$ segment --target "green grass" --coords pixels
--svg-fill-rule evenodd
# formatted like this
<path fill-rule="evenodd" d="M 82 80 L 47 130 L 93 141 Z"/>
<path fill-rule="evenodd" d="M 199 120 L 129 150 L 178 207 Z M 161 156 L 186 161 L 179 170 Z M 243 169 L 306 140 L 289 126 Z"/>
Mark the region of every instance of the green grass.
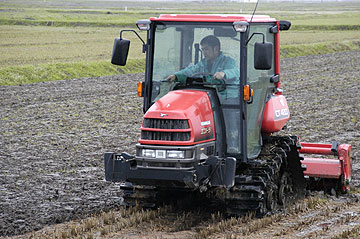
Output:
<path fill-rule="evenodd" d="M 7 25 L 24 25 L 79 26 L 96 26 L 100 27 L 115 26 L 130 26 L 134 27 L 136 20 L 153 16 L 157 16 L 162 13 L 238 13 L 251 14 L 254 7 L 254 3 L 211 2 L 207 4 L 205 9 L 203 4 L 199 2 L 189 2 L 185 4 L 178 2 L 146 2 L 146 4 L 140 4 L 140 2 L 90 1 L 74 0 L 76 1 L 63 0 L 31 1 L 14 0 L 6 2 L 0 3 L 0 24 Z M 268 14 L 277 18 L 291 20 L 298 29 L 313 29 L 319 26 L 333 27 L 338 25 L 345 26 L 354 25 L 356 28 L 360 23 L 360 3 L 356 2 L 348 3 L 328 3 L 324 4 L 314 3 L 284 3 L 278 4 L 262 2 L 258 6 L 257 14 Z"/>
<path fill-rule="evenodd" d="M 79 62 L 110 61 L 111 57 L 114 38 L 119 36 L 120 28 L 114 28 L 77 27 L 58 27 L 30 26 L 6 26 L 0 26 L 0 67 L 14 66 L 18 66 L 30 64 L 34 65 L 47 63 L 74 62 Z M 129 58 L 140 58 L 144 59 L 145 55 L 141 53 L 141 42 L 134 34 L 128 33 L 124 33 L 123 37 L 131 40 L 131 48 L 129 52 Z M 143 38 L 147 37 L 143 31 L 141 34 Z"/>
<path fill-rule="evenodd" d="M 110 11 L 102 10 L 104 11 L 88 10 L 63 10 L 41 9 L 43 8 L 35 9 L 31 8 L 27 9 L 18 9 L 9 11 L 5 8 L 2 8 L 3 11 L 0 16 L 0 25 L 10 25 L 55 26 L 63 26 L 67 27 L 76 26 L 108 27 L 130 26 L 135 27 L 136 20 L 143 18 L 147 18 L 155 14 L 149 13 L 151 14 L 140 12 Z"/>
<path fill-rule="evenodd" d="M 345 51 L 349 51 L 360 50 L 360 40 L 356 40 L 354 41 L 331 42 L 319 43 L 305 44 L 287 45 L 286 45 L 281 48 L 280 53 L 281 57 L 294 57 L 299 56 L 314 55 L 332 53 Z"/>
<path fill-rule="evenodd" d="M 317 43 L 321 42 L 325 43 L 353 41 L 360 39 L 360 31 L 329 31 L 323 30 L 301 31 L 297 31 L 290 28 L 290 30 L 286 31 L 280 33 L 280 43 L 282 48 L 286 45 L 306 44 Z"/>
<path fill-rule="evenodd" d="M 148 2 L 144 5 L 140 2 L 77 0 L 14 0 L 0 2 L 0 85 L 21 84 L 42 81 L 105 75 L 143 71 L 145 55 L 141 53 L 141 43 L 134 34 L 126 33 L 122 37 L 132 40 L 129 55 L 129 66 L 124 68 L 110 65 L 110 61 L 114 38 L 118 36 L 121 29 L 134 27 L 137 20 L 151 17 L 164 13 L 236 13 L 251 14 L 255 4 L 251 3 L 211 2 L 207 4 L 206 9 L 201 2 L 189 2 L 185 4 L 180 2 Z M 257 14 L 265 14 L 280 19 L 292 21 L 291 30 L 281 33 L 281 57 L 291 57 L 312 54 L 322 54 L 340 51 L 359 50 L 360 28 L 360 2 L 307 3 L 291 2 L 278 4 L 262 2 L 258 6 Z M 145 32 L 141 32 L 141 36 L 145 39 Z"/>
<path fill-rule="evenodd" d="M 302 15 L 301 19 L 299 16 L 293 17 L 293 24 L 299 26 L 326 26 L 328 30 L 329 29 L 333 27 L 340 26 L 359 26 L 360 24 L 360 12 L 354 12 L 336 13 L 336 12 L 332 14 L 317 14 L 307 15 L 309 14 L 303 15 Z"/>
<path fill-rule="evenodd" d="M 11 66 L 0 69 L 0 85 L 13 85 L 34 83 L 38 82 L 71 79 L 85 77 L 95 77 L 109 75 L 135 73 L 139 73 L 144 71 L 144 59 L 129 59 L 126 66 L 121 68 L 111 64 L 110 62 L 104 61 L 93 62 L 63 63 L 47 64 L 20 66 Z"/>

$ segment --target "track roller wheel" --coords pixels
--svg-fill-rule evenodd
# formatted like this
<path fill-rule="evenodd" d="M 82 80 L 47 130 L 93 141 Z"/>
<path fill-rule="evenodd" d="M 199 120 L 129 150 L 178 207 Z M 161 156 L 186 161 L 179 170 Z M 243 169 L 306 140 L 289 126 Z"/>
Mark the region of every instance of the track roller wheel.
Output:
<path fill-rule="evenodd" d="M 292 200 L 290 200 L 293 195 L 294 191 L 293 191 L 291 179 L 288 173 L 286 172 L 284 172 L 282 176 L 280 181 L 279 194 L 278 196 L 279 200 L 279 204 L 285 206 Z"/>
<path fill-rule="evenodd" d="M 267 190 L 266 195 L 266 208 L 269 210 L 267 211 L 271 211 L 275 209 L 277 203 L 276 196 L 274 191 L 275 190 L 271 188 Z"/>

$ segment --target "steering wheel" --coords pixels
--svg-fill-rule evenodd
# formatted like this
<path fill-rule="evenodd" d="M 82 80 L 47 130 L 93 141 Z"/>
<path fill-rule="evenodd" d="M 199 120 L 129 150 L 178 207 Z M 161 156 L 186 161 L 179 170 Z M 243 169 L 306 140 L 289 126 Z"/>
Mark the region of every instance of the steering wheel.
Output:
<path fill-rule="evenodd" d="M 193 78 L 200 76 L 204 77 L 209 76 L 213 76 L 213 74 L 209 72 L 199 72 L 194 74 L 190 77 L 194 77 Z"/>

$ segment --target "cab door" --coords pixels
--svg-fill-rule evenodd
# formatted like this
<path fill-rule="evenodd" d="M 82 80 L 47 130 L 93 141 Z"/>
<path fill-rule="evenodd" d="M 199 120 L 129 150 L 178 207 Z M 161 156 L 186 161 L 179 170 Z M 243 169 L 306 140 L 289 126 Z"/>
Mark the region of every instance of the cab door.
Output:
<path fill-rule="evenodd" d="M 271 69 L 267 70 L 257 70 L 254 66 L 254 47 L 256 42 L 263 42 L 263 36 L 260 34 L 255 34 L 248 43 L 247 48 L 247 84 L 251 85 L 254 93 L 252 103 L 247 105 L 247 154 L 249 159 L 257 157 L 260 153 L 262 144 L 261 129 L 264 108 L 267 98 L 271 93 L 274 88 L 274 84 L 270 80 L 275 74 L 276 65 L 274 59 L 273 60 Z M 265 42 L 272 43 L 273 47 L 272 57 L 276 55 L 274 53 L 275 39 L 274 33 L 271 33 L 270 29 L 275 26 L 275 23 L 267 24 L 251 24 L 249 36 L 256 32 L 264 34 Z"/>

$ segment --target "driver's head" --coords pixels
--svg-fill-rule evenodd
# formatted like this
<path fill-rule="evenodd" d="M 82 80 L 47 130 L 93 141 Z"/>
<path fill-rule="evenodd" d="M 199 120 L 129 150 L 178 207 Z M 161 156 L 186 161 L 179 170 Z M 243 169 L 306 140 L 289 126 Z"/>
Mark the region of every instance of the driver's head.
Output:
<path fill-rule="evenodd" d="M 220 42 L 218 38 L 212 35 L 210 35 L 203 38 L 200 43 L 202 52 L 203 52 L 205 58 L 210 61 L 212 62 L 216 60 L 216 59 L 220 54 Z"/>

